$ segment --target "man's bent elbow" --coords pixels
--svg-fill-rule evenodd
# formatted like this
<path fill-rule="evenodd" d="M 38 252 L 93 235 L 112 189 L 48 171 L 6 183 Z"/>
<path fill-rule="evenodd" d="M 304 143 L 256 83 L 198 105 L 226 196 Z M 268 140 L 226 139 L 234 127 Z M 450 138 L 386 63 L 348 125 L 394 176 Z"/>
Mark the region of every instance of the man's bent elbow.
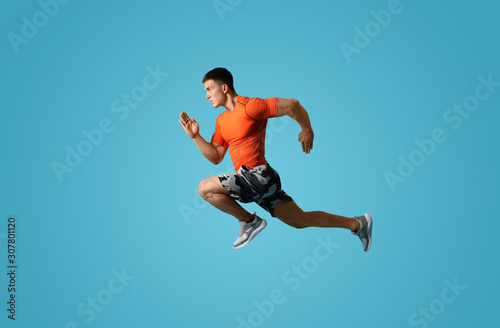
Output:
<path fill-rule="evenodd" d="M 215 165 L 217 165 L 221 163 L 222 162 L 222 158 L 213 158 L 215 159 L 210 159 L 210 162 Z"/>

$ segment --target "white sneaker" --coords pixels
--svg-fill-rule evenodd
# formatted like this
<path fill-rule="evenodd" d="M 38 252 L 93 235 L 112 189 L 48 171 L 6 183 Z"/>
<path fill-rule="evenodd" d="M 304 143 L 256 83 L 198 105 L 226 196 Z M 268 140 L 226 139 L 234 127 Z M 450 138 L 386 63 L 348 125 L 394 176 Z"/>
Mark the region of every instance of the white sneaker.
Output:
<path fill-rule="evenodd" d="M 370 213 L 365 213 L 364 215 L 359 217 L 355 217 L 355 218 L 360 224 L 360 229 L 357 231 L 351 233 L 359 237 L 362 243 L 363 249 L 364 251 L 368 251 L 370 249 L 371 245 L 371 241 L 373 221 L 371 216 Z"/>
<path fill-rule="evenodd" d="M 259 218 L 254 212 L 254 220 L 250 222 L 240 221 L 240 227 L 239 236 L 233 244 L 233 248 L 236 249 L 240 248 L 246 245 L 261 231 L 265 228 L 267 224 L 266 220 Z"/>

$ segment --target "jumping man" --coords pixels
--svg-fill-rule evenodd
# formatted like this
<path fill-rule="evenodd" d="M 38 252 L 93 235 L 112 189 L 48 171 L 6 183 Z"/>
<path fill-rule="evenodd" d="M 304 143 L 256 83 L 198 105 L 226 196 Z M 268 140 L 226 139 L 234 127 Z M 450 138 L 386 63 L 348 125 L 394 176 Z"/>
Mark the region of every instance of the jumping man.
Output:
<path fill-rule="evenodd" d="M 199 126 L 195 119 L 191 118 L 183 111 L 180 115 L 180 123 L 189 137 L 193 140 L 201 153 L 211 162 L 216 165 L 222 161 L 228 148 L 236 172 L 210 177 L 201 181 L 199 185 L 199 193 L 208 202 L 220 210 L 237 218 L 240 223 L 239 235 L 232 248 L 240 248 L 248 244 L 268 224 L 265 220 L 245 210 L 236 200 L 245 203 L 254 202 L 285 223 L 299 229 L 309 227 L 334 227 L 348 229 L 361 240 L 364 251 L 368 251 L 371 245 L 372 219 L 370 214 L 366 213 L 362 216 L 350 218 L 319 211 L 304 212 L 282 189 L 279 175 L 266 161 L 264 148 L 267 119 L 287 115 L 297 122 L 302 129 L 297 138 L 306 154 L 312 150 L 314 135 L 308 114 L 302 105 L 295 99 L 272 98 L 264 99 L 242 97 L 235 92 L 232 75 L 226 68 L 215 68 L 206 74 L 202 80 L 206 91 L 206 97 L 215 109 L 222 105 L 226 110 L 216 118 L 215 131 L 209 143 L 199 133 Z"/>

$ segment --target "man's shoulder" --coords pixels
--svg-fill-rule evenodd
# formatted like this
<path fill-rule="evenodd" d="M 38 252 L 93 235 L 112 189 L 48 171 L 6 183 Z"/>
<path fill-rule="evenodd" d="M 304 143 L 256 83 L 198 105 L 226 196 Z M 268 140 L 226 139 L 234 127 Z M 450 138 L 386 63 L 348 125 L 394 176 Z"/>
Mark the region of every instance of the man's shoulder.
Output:
<path fill-rule="evenodd" d="M 248 106 L 247 105 L 252 107 L 254 106 L 259 107 L 268 102 L 277 98 L 270 98 L 250 97 L 246 97 L 238 96 L 238 98 L 237 102 L 242 105 L 244 106 Z"/>
<path fill-rule="evenodd" d="M 252 98 L 247 97 L 243 96 L 238 96 L 237 101 L 237 103 L 244 105 L 246 105 Z"/>

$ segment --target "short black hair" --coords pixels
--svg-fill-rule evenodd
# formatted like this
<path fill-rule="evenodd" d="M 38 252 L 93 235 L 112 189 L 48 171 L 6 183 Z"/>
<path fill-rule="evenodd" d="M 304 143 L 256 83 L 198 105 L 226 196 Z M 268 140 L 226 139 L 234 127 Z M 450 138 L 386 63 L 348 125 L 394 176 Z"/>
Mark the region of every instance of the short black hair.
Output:
<path fill-rule="evenodd" d="M 235 92 L 235 91 L 233 83 L 233 78 L 232 74 L 225 68 L 219 67 L 213 69 L 207 73 L 205 75 L 203 78 L 202 83 L 204 83 L 209 80 L 214 80 L 220 87 L 224 84 L 228 85 L 229 89 L 233 92 Z"/>

